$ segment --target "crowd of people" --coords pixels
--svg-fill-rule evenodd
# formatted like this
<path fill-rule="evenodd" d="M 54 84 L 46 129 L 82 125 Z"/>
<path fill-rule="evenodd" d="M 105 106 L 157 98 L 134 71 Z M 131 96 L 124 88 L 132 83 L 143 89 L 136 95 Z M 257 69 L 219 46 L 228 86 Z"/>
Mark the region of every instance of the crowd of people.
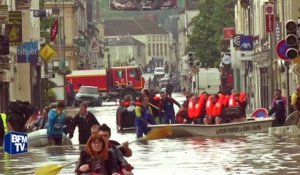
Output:
<path fill-rule="evenodd" d="M 137 138 L 143 137 L 145 135 L 151 130 L 147 125 L 164 124 L 172 124 L 176 123 L 175 117 L 175 113 L 174 104 L 175 104 L 179 107 L 181 106 L 175 99 L 168 95 L 163 91 L 157 96 L 154 90 L 143 89 L 141 97 L 134 99 L 130 99 L 132 98 L 126 95 L 124 99 L 120 100 L 119 108 L 117 110 L 116 120 L 118 125 L 123 125 L 120 123 L 125 123 L 121 120 L 128 120 L 130 117 L 130 120 L 134 120 L 133 122 L 136 129 Z M 118 127 L 124 127 L 120 126 Z"/>
<path fill-rule="evenodd" d="M 117 122 L 118 124 L 122 123 L 121 120 L 128 120 L 130 115 L 130 120 L 134 120 L 134 125 L 136 129 L 136 133 L 138 138 L 146 134 L 150 131 L 149 125 L 182 123 L 191 124 L 205 124 L 203 125 L 217 124 L 235 122 L 242 122 L 246 121 L 246 115 L 247 103 L 246 94 L 242 92 L 235 92 L 229 95 L 225 95 L 221 93 L 208 95 L 206 92 L 199 94 L 186 94 L 186 100 L 180 105 L 176 100 L 172 98 L 172 92 L 167 94 L 164 90 L 159 94 L 153 90 L 144 89 L 141 96 L 138 100 L 134 101 L 128 97 L 126 97 L 120 101 L 119 107 L 117 111 Z M 280 126 L 284 125 L 286 118 L 286 107 L 287 103 L 286 98 L 282 96 L 280 88 L 274 91 L 274 98 L 271 107 L 267 115 L 274 117 L 274 126 Z M 300 110 L 300 87 L 297 88 L 297 92 L 292 95 L 292 103 L 291 103 L 295 110 Z M 179 107 L 179 111 L 175 114 L 174 104 Z"/>
<path fill-rule="evenodd" d="M 125 142 L 121 144 L 118 141 L 110 140 L 111 130 L 108 125 L 99 123 L 93 113 L 92 113 L 87 110 L 88 106 L 86 103 L 80 103 L 79 112 L 73 117 L 67 117 L 65 111 L 65 107 L 64 103 L 58 103 L 49 107 L 46 107 L 40 112 L 30 107 L 31 111 L 26 123 L 23 127 L 24 131 L 23 132 L 43 129 L 47 129 L 47 133 L 49 142 L 49 145 L 63 145 L 63 134 L 67 134 L 72 139 L 75 128 L 78 127 L 79 136 L 78 138 L 80 145 L 85 145 L 80 154 L 79 160 L 75 170 L 76 174 L 92 174 L 115 175 L 132 175 L 131 170 L 134 168 L 129 164 L 125 158 L 132 156 L 132 151 L 129 147 L 129 143 Z M 1 113 L 0 138 L 1 145 L 3 145 L 4 134 L 10 131 L 21 131 L 17 127 L 13 127 L 13 116 L 7 116 L 3 113 Z"/>

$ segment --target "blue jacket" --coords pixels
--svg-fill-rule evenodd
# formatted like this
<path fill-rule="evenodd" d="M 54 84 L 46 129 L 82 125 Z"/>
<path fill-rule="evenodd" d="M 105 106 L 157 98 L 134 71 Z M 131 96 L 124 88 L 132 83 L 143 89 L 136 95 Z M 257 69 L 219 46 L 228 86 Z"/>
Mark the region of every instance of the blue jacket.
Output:
<path fill-rule="evenodd" d="M 63 128 L 65 120 L 65 113 L 63 113 L 59 116 L 57 115 L 57 111 L 55 109 L 51 109 L 48 114 L 48 125 L 47 130 L 48 136 L 53 137 L 62 137 L 63 135 Z"/>

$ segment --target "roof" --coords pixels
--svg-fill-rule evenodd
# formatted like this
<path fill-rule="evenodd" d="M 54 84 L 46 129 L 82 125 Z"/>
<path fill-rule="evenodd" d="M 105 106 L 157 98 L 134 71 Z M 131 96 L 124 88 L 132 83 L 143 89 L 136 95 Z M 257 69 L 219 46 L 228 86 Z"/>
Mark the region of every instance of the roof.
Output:
<path fill-rule="evenodd" d="M 121 35 L 119 36 L 130 35 L 136 35 L 155 34 L 169 34 L 166 30 L 152 22 L 151 20 L 144 18 L 142 19 L 112 19 L 104 20 L 104 35 L 107 36 L 116 36 Z"/>
<path fill-rule="evenodd" d="M 106 39 L 106 43 L 108 43 L 108 46 L 126 46 L 130 45 L 137 46 L 144 46 L 144 43 L 141 42 L 130 36 L 125 36 L 127 37 L 123 37 L 116 39 L 118 38 L 110 38 Z"/>

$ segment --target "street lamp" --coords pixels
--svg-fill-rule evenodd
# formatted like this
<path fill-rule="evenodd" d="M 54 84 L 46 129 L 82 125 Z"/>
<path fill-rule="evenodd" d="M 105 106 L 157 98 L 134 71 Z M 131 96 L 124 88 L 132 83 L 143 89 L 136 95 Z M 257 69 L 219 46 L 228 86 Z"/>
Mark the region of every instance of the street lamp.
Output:
<path fill-rule="evenodd" d="M 66 95 L 66 81 L 65 76 L 66 72 L 65 57 L 65 30 L 64 17 L 65 17 L 64 13 L 65 9 L 64 4 L 65 3 L 64 0 L 61 2 L 63 3 L 62 6 L 62 19 L 61 21 L 60 12 L 60 2 L 59 4 L 55 4 L 52 9 L 52 14 L 56 16 L 57 16 L 59 26 L 58 24 L 59 32 L 58 31 L 59 36 L 58 46 L 59 54 L 59 59 L 61 59 L 61 54 L 63 58 L 61 64 L 59 64 L 59 68 L 63 76 L 63 99 L 66 105 L 67 100 Z M 61 49 L 62 45 L 62 39 L 63 41 L 63 47 L 64 45 L 63 53 Z M 63 31 L 61 33 L 61 26 Z M 63 26 L 60 25 L 62 24 Z M 60 63 L 60 60 L 59 61 Z"/>

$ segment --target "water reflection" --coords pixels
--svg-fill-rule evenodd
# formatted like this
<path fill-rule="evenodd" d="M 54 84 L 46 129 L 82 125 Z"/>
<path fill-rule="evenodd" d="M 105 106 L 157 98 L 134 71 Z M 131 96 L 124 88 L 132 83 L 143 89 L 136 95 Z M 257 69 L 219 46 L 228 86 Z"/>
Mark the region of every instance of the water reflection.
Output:
<path fill-rule="evenodd" d="M 127 160 L 136 167 L 134 170 L 135 174 L 163 174 L 169 175 L 186 174 L 260 174 L 298 174 L 300 171 L 299 165 L 300 161 L 300 141 L 298 137 L 271 137 L 265 134 L 255 135 L 249 135 L 245 137 L 231 138 L 203 138 L 199 137 L 175 139 L 166 139 L 151 141 L 146 144 L 138 142 L 131 145 L 134 151 L 134 155 Z M 53 147 L 31 148 L 28 153 L 16 156 L 5 154 L 1 149 L 0 158 L 0 170 L 1 174 L 33 174 L 34 167 L 49 164 L 49 163 L 64 164 L 78 159 L 81 147 L 77 146 L 68 146 L 64 147 Z M 62 169 L 62 174 L 74 174 L 75 164 Z M 128 136 L 134 138 L 134 134 L 128 134 Z"/>

